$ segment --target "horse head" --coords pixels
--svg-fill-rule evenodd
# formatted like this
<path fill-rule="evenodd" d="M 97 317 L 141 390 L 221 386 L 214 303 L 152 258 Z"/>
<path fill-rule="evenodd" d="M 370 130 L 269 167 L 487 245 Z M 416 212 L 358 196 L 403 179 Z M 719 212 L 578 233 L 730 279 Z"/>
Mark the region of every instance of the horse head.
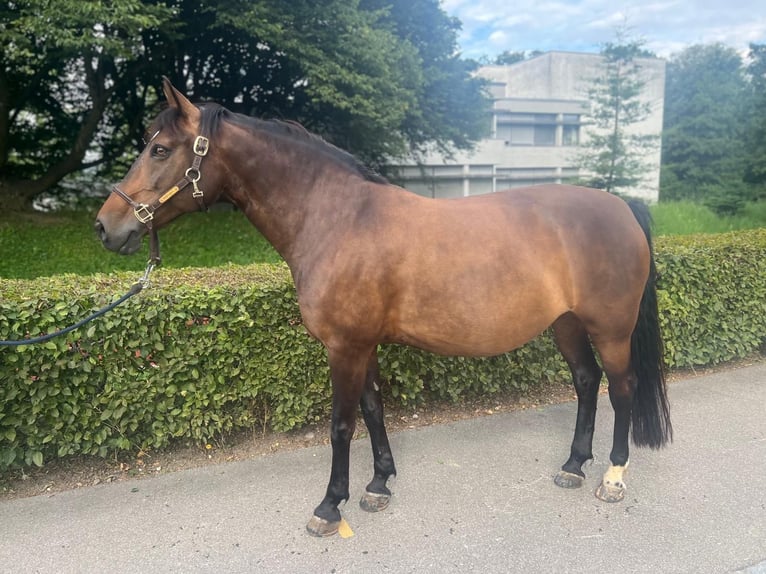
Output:
<path fill-rule="evenodd" d="M 142 237 L 150 231 L 155 235 L 157 230 L 184 213 L 205 208 L 220 196 L 220 182 L 211 168 L 216 156 L 210 145 L 209 134 L 202 134 L 202 111 L 173 86 L 167 78 L 163 78 L 163 91 L 169 106 L 153 120 L 147 132 L 145 147 L 121 182 L 115 186 L 97 215 L 95 229 L 106 248 L 124 254 L 134 254 L 141 246 Z"/>

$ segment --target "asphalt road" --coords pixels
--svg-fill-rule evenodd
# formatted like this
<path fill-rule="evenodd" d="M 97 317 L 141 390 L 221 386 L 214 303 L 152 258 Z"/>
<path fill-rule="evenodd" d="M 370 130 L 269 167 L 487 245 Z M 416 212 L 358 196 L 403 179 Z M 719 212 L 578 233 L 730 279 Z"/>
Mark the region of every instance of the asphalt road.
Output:
<path fill-rule="evenodd" d="M 303 528 L 323 493 L 329 471 L 330 447 L 310 448 L 135 481 L 110 484 L 0 503 L 0 573 L 136 572 L 403 573 L 607 572 L 700 573 L 737 572 L 766 574 L 766 363 L 677 382 L 669 387 L 676 442 L 660 452 L 633 448 L 626 499 L 617 505 L 600 502 L 592 495 L 609 460 L 612 409 L 602 396 L 594 445 L 595 459 L 583 489 L 568 492 L 553 485 L 552 477 L 568 454 L 576 405 L 571 403 L 402 432 L 391 437 L 400 476 L 393 482 L 394 499 L 387 511 L 374 515 L 363 512 L 356 504 L 371 473 L 371 455 L 367 439 L 352 444 L 352 499 L 342 511 L 355 536 L 349 538 L 314 539 Z"/>

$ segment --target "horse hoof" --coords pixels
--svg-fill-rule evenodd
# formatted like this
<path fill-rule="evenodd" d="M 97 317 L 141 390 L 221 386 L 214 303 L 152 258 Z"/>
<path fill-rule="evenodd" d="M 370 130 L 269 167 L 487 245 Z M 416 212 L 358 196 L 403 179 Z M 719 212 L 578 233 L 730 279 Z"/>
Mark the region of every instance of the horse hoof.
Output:
<path fill-rule="evenodd" d="M 392 496 L 389 494 L 372 493 L 366 490 L 360 501 L 360 507 L 367 512 L 377 512 L 385 510 L 388 506 Z"/>
<path fill-rule="evenodd" d="M 554 482 L 558 487 L 570 489 L 579 488 L 583 485 L 584 477 L 561 470 L 554 476 Z"/>
<path fill-rule="evenodd" d="M 596 490 L 595 496 L 604 502 L 613 503 L 622 501 L 624 497 L 626 489 L 624 485 L 620 484 L 607 484 L 602 482 Z"/>
<path fill-rule="evenodd" d="M 340 525 L 340 521 L 331 522 L 327 520 L 318 517 L 314 514 L 306 527 L 309 534 L 316 537 L 327 537 L 335 535 L 338 531 Z"/>

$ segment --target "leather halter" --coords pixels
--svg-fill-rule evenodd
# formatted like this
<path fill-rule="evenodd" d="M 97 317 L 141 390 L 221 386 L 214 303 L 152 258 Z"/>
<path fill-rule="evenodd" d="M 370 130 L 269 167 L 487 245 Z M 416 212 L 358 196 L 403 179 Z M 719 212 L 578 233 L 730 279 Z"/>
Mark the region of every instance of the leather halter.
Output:
<path fill-rule="evenodd" d="M 193 188 L 192 196 L 196 199 L 201 211 L 207 210 L 204 200 L 204 192 L 198 187 L 198 182 L 201 176 L 200 167 L 202 159 L 209 152 L 209 138 L 199 135 L 195 140 L 193 146 L 194 157 L 192 166 L 187 169 L 183 177 L 157 199 L 150 204 L 136 202 L 116 185 L 113 186 L 111 191 L 121 198 L 132 207 L 134 216 L 148 228 L 150 240 L 150 264 L 159 265 L 161 261 L 157 231 L 152 224 L 154 213 L 180 191 L 191 184 Z"/>

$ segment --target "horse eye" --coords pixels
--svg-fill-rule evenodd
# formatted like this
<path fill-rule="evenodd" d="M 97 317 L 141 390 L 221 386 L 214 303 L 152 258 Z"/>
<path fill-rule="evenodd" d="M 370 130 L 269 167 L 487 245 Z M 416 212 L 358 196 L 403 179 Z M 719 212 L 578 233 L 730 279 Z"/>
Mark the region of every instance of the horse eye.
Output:
<path fill-rule="evenodd" d="M 151 156 L 157 158 L 166 158 L 169 154 L 169 149 L 159 144 L 155 144 L 151 150 Z"/>

